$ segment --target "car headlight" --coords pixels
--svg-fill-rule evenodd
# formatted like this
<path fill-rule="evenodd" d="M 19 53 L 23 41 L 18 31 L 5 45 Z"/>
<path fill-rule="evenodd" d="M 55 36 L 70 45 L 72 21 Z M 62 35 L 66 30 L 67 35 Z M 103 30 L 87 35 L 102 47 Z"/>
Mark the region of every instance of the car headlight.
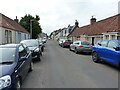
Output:
<path fill-rule="evenodd" d="M 0 89 L 7 87 L 11 85 L 11 77 L 8 75 L 1 77 L 0 80 Z"/>
<path fill-rule="evenodd" d="M 39 48 L 38 48 L 33 51 L 35 52 L 39 52 Z"/>

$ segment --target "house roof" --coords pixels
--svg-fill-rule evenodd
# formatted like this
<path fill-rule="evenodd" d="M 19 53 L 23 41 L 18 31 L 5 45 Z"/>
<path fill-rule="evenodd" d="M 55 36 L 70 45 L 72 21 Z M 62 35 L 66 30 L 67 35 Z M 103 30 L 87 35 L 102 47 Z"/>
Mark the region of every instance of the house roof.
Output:
<path fill-rule="evenodd" d="M 30 33 L 28 31 L 15 21 L 4 15 L 0 13 L 0 27 L 2 27 L 10 29 L 21 32 L 28 33 Z"/>
<path fill-rule="evenodd" d="M 120 18 L 120 14 L 113 16 L 103 20 L 96 22 L 93 24 L 87 25 L 76 29 L 69 35 L 73 36 L 88 35 L 96 35 L 108 32 L 120 32 L 120 22 L 119 24 Z"/>

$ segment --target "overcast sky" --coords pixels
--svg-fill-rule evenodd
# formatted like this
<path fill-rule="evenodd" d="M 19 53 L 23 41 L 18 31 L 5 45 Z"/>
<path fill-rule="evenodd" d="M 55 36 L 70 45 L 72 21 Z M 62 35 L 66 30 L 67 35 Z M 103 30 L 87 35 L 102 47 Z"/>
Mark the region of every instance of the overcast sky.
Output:
<path fill-rule="evenodd" d="M 77 21 L 78 19 L 79 25 L 80 27 L 86 25 L 90 24 L 90 20 L 93 15 L 97 18 L 97 21 L 107 18 L 114 15 L 118 14 L 118 3 L 120 0 L 1 0 L 0 9 L 0 13 L 1 13 L 11 18 L 11 19 L 15 19 L 15 16 L 18 16 L 18 20 L 26 14 L 30 14 L 34 16 L 37 15 L 39 15 L 41 19 L 40 22 L 40 24 L 43 30 L 43 32 L 48 33 L 48 35 L 53 31 L 58 29 L 63 28 L 68 26 L 68 24 L 73 25 L 74 25 L 76 19 Z"/>

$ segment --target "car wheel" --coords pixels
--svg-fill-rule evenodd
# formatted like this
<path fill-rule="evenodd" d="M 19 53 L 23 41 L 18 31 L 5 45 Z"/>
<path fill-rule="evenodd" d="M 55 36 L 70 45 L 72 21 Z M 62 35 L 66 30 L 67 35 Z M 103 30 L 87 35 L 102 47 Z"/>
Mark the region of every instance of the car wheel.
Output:
<path fill-rule="evenodd" d="M 76 50 L 75 48 L 75 53 L 78 54 L 77 48 Z"/>
<path fill-rule="evenodd" d="M 19 90 L 21 87 L 21 82 L 19 78 L 16 84 L 16 90 Z"/>
<path fill-rule="evenodd" d="M 33 62 L 31 61 L 30 65 L 29 72 L 33 71 Z"/>
<path fill-rule="evenodd" d="M 38 61 L 41 61 L 40 55 L 39 53 L 37 60 L 38 58 Z"/>
<path fill-rule="evenodd" d="M 92 58 L 95 63 L 98 63 L 99 62 L 99 58 L 97 52 L 93 52 L 92 54 Z"/>
<path fill-rule="evenodd" d="M 42 47 L 42 53 L 44 51 L 44 47 Z"/>

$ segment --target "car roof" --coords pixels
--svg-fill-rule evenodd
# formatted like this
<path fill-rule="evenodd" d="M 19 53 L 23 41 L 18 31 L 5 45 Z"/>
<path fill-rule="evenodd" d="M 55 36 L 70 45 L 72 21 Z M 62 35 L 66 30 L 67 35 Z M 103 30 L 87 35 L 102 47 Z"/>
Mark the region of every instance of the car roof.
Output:
<path fill-rule="evenodd" d="M 116 40 L 110 39 L 106 39 L 104 40 L 98 40 L 101 41 L 113 41 L 117 42 L 120 41 L 120 40 Z"/>
<path fill-rule="evenodd" d="M 26 41 L 34 41 L 32 40 L 37 41 L 36 39 L 26 39 L 28 40 L 23 40 L 19 43 Z"/>
<path fill-rule="evenodd" d="M 20 45 L 22 44 L 6 44 L 4 45 L 0 45 L 0 48 L 15 48 Z"/>

